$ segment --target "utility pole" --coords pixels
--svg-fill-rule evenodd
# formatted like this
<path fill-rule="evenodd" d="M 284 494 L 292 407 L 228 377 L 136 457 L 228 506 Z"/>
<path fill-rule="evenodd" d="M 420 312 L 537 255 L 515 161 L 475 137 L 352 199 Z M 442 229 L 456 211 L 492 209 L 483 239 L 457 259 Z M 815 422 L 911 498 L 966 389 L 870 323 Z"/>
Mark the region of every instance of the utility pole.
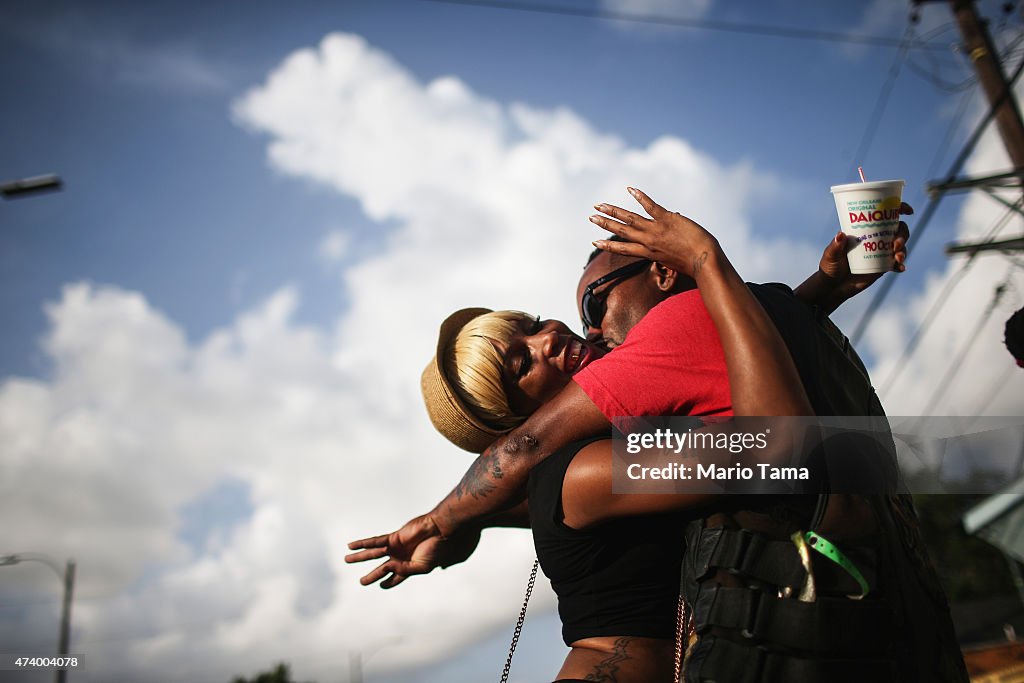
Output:
<path fill-rule="evenodd" d="M 1001 102 L 995 116 L 997 126 L 1014 169 L 1024 169 L 1024 126 L 1016 99 L 1011 93 L 1007 96 L 1008 84 L 998 60 L 998 55 L 987 29 L 986 22 L 979 17 L 973 0 L 951 0 L 952 10 L 961 31 L 965 49 L 972 63 L 991 107 Z"/>
<path fill-rule="evenodd" d="M 952 10 L 961 32 L 965 49 L 972 62 L 981 86 L 991 107 L 995 108 L 995 122 L 1014 170 L 1005 175 L 1015 176 L 1016 186 L 1021 186 L 1023 179 L 1020 174 L 1024 169 L 1024 125 L 1016 98 L 1011 91 L 997 57 L 997 53 L 986 26 L 986 22 L 979 17 L 974 0 L 951 0 Z M 1000 242 L 949 244 L 946 249 L 947 254 L 966 252 L 973 254 L 979 251 L 994 250 L 1007 252 L 1021 250 L 1024 238 L 1018 237 Z M 997 185 L 998 175 L 990 178 L 977 179 L 967 185 L 979 184 L 996 199 L 1002 201 L 992 190 Z"/>
<path fill-rule="evenodd" d="M 75 562 L 69 559 L 66 563 L 63 574 L 59 566 L 53 559 L 46 555 L 38 553 L 19 553 L 8 555 L 0 555 L 0 567 L 18 564 L 22 562 L 30 561 L 39 562 L 50 567 L 62 582 L 64 587 L 58 649 L 58 657 L 67 657 L 69 653 L 70 637 L 70 622 L 75 572 Z M 67 677 L 67 669 L 61 668 L 56 670 L 55 683 L 66 683 Z"/>
<path fill-rule="evenodd" d="M 75 574 L 75 564 L 73 560 L 67 560 L 64 575 L 64 590 L 60 631 L 58 656 L 66 658 L 69 653 L 71 607 Z M 56 683 L 66 683 L 67 677 L 67 668 L 59 668 L 56 673 Z"/>
<path fill-rule="evenodd" d="M 349 653 L 349 683 L 363 683 L 362 652 L 357 650 Z"/>

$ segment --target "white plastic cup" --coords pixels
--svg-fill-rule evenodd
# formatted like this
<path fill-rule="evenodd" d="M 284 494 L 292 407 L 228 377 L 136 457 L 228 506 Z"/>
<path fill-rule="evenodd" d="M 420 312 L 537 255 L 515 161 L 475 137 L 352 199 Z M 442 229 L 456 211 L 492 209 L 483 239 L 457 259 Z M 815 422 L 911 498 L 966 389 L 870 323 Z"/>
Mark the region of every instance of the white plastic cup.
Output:
<path fill-rule="evenodd" d="M 892 246 L 900 220 L 900 208 L 904 179 L 843 184 L 831 187 L 842 231 L 848 236 L 847 252 L 851 273 L 858 274 L 882 273 L 894 269 L 894 259 Z"/>

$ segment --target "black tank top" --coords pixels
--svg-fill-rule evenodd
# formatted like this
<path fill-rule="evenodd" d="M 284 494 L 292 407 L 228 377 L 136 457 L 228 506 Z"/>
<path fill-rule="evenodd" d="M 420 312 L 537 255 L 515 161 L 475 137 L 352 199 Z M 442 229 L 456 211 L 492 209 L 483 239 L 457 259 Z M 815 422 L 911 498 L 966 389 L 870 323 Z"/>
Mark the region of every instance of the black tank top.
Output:
<path fill-rule="evenodd" d="M 618 519 L 584 530 L 574 530 L 563 523 L 561 492 L 566 471 L 579 450 L 599 438 L 573 443 L 532 468 L 528 486 L 530 520 L 539 561 L 557 596 L 563 639 L 567 645 L 587 637 L 612 636 L 651 637 L 669 639 L 674 638 L 680 567 L 683 549 L 683 532 L 690 517 L 678 513 Z"/>

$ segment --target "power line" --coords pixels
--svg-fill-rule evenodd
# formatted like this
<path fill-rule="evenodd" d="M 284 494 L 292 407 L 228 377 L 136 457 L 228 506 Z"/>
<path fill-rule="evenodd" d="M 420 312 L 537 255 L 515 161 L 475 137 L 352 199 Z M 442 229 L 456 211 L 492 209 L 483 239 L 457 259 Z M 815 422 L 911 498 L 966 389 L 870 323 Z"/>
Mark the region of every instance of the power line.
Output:
<path fill-rule="evenodd" d="M 422 2 L 518 11 L 599 19 L 607 19 L 717 31 L 796 39 L 846 43 L 887 47 L 900 47 L 901 42 L 893 38 L 841 32 L 704 19 L 672 17 L 661 15 L 643 15 L 600 9 L 553 6 L 530 2 L 505 2 L 498 0 L 419 0 Z M 946 49 L 915 41 L 910 47 L 925 50 Z"/>
<path fill-rule="evenodd" d="M 962 94 L 958 110 L 951 123 L 942 142 L 936 152 L 927 172 L 927 177 L 934 177 L 937 171 L 939 165 L 942 161 L 963 118 L 968 108 L 972 94 L 972 90 L 967 90 Z"/>
<path fill-rule="evenodd" d="M 922 419 L 929 416 L 960 370 L 967 355 L 979 337 L 982 329 L 1001 299 L 1010 283 L 1013 271 L 1011 269 L 1002 283 L 997 286 L 992 300 L 980 318 L 977 325 L 959 355 L 951 365 L 935 390 L 921 415 Z"/>
<path fill-rule="evenodd" d="M 1002 96 L 990 106 L 988 113 L 978 124 L 967 142 L 951 166 L 944 183 L 950 183 L 954 181 L 961 168 L 979 141 L 984 131 L 1006 99 L 1012 95 L 1014 85 L 1024 71 L 1024 60 L 1022 60 L 1015 70 Z M 896 280 L 892 277 L 884 279 L 862 316 L 851 337 L 851 343 L 856 345 Z M 929 201 L 907 243 L 908 252 L 907 259 L 911 254 L 910 247 L 922 237 L 942 198 L 942 192 L 930 195 Z"/>
<path fill-rule="evenodd" d="M 931 74 L 919 65 L 912 61 L 908 61 L 907 65 L 909 69 L 917 74 L 922 78 L 941 90 L 954 93 L 963 91 L 968 89 L 977 82 L 976 76 L 970 76 L 958 83 L 950 83 L 941 78 L 935 65 L 933 63 Z"/>
<path fill-rule="evenodd" d="M 873 141 L 882 117 L 886 108 L 901 67 L 905 60 L 914 28 L 913 22 L 909 20 L 896 55 L 891 66 L 886 80 L 882 87 L 874 109 L 853 158 L 847 175 L 852 177 L 859 166 L 863 165 L 867 153 Z"/>
<path fill-rule="evenodd" d="M 988 391 L 983 402 L 974 413 L 976 417 L 971 424 L 972 427 L 980 416 L 982 416 L 997 396 L 1003 391 L 1010 381 L 1017 378 L 1019 374 L 1019 370 L 1014 366 L 1013 370 L 1001 373 L 994 388 Z"/>
<path fill-rule="evenodd" d="M 972 74 L 963 81 L 955 84 L 950 82 L 943 78 L 940 72 L 944 65 L 939 63 L 937 51 L 925 51 L 922 55 L 927 62 L 927 66 L 918 65 L 914 59 L 908 59 L 907 66 L 925 80 L 931 83 L 940 90 L 956 92 L 962 90 L 976 82 L 976 77 Z M 922 41 L 931 44 L 944 34 L 954 30 L 956 26 L 955 22 L 949 22 L 932 30 L 920 37 Z M 942 53 L 959 54 L 958 41 L 943 42 L 942 47 Z M 962 57 L 956 66 L 963 67 Z"/>
<path fill-rule="evenodd" d="M 959 55 L 959 60 L 955 67 L 942 64 L 937 58 L 938 52 L 933 50 L 921 53 L 927 62 L 927 66 L 919 64 L 912 58 L 908 58 L 907 67 L 925 80 L 931 83 L 938 89 L 950 92 L 959 92 L 969 88 L 977 82 L 977 76 L 972 72 L 959 82 L 953 82 L 944 78 L 941 72 L 944 67 L 970 70 L 970 64 L 966 63 L 965 57 L 958 41 L 953 41 L 945 44 L 943 50 L 950 50 L 952 54 Z M 1018 53 L 1017 49 L 1023 37 L 1024 33 L 1021 33 L 1008 42 L 1006 46 L 999 51 L 1000 62 L 1006 62 L 1016 57 Z M 920 36 L 920 41 L 931 43 L 943 34 L 954 29 L 957 24 L 950 22 Z"/>
<path fill-rule="evenodd" d="M 878 393 L 886 396 L 906 366 L 905 360 L 913 353 L 924 333 L 935 319 L 938 312 L 948 300 L 948 294 L 956 284 L 963 278 L 974 263 L 978 252 L 973 252 L 955 274 L 948 279 L 942 291 L 935 299 L 931 307 L 904 349 L 894 369 Z M 1020 207 L 1024 202 L 1024 195 L 1016 203 L 1013 208 L 1007 210 L 985 236 L 982 241 L 987 241 L 993 238 L 1009 221 L 1015 215 L 1015 208 Z"/>
<path fill-rule="evenodd" d="M 957 284 L 967 272 L 974 261 L 974 254 L 948 281 L 942 291 L 936 298 L 930 310 L 909 341 L 902 353 L 894 369 L 879 392 L 879 396 L 886 396 L 901 374 L 906 364 L 905 359 L 914 351 L 924 332 L 928 329 L 945 302 L 951 289 Z"/>

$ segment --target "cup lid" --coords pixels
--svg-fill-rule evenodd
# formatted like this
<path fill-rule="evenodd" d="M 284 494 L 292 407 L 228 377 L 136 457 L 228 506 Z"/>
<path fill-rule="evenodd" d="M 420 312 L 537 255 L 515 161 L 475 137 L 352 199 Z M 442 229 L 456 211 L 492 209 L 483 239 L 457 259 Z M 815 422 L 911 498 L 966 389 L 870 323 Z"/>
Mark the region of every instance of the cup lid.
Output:
<path fill-rule="evenodd" d="M 895 185 L 899 186 L 899 191 L 901 193 L 906 181 L 898 178 L 893 180 L 886 180 L 862 182 L 857 182 L 831 186 L 830 190 L 832 193 L 853 191 L 860 190 L 878 190 L 891 188 Z M 892 191 L 898 191 L 893 188 Z"/>

